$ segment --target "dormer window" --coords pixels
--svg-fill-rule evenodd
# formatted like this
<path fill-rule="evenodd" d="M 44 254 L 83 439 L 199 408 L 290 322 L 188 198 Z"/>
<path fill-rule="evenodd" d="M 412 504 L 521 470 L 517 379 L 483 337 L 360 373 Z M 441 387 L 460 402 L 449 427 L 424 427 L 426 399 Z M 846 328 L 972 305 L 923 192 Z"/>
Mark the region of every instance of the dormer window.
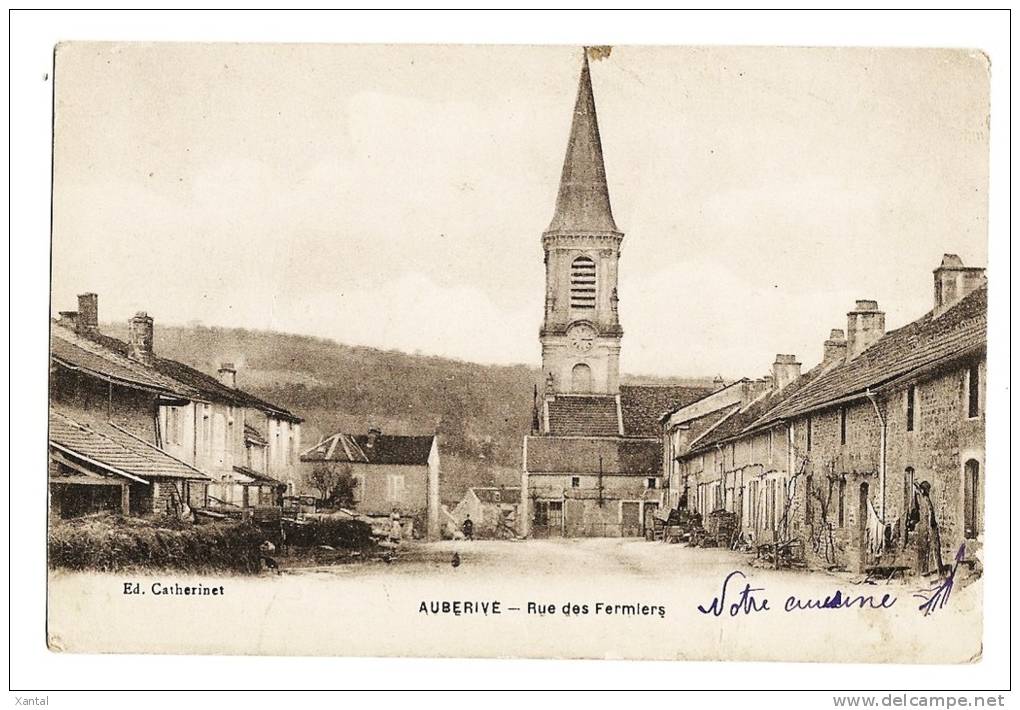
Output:
<path fill-rule="evenodd" d="M 581 309 L 594 310 L 596 306 L 596 264 L 592 258 L 585 256 L 579 256 L 572 261 L 571 269 L 570 305 L 572 309 Z"/>

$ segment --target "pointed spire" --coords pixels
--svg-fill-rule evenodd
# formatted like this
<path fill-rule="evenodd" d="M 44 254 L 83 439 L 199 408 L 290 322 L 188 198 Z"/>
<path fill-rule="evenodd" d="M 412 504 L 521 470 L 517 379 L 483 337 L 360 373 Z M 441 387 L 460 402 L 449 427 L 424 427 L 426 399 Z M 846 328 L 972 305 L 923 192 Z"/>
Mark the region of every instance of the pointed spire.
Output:
<path fill-rule="evenodd" d="M 584 56 L 568 145 L 564 162 L 554 216 L 547 232 L 617 232 L 617 228 L 612 214 L 587 54 L 587 49 Z"/>

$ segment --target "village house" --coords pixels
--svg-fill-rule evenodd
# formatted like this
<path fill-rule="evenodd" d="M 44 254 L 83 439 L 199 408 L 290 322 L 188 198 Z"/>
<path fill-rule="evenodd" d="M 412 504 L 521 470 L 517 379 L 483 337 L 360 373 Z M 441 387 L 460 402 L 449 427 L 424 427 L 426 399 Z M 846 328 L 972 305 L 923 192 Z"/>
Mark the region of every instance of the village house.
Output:
<path fill-rule="evenodd" d="M 519 528 L 521 536 L 642 536 L 662 504 L 660 453 L 661 432 L 656 419 L 665 411 L 699 398 L 711 389 L 692 387 L 620 386 L 619 361 L 623 332 L 618 315 L 618 265 L 623 237 L 613 218 L 587 56 L 581 68 L 578 90 L 553 218 L 542 238 L 546 269 L 545 310 L 540 336 L 545 389 L 542 399 L 535 393 L 532 433 L 524 439 Z"/>
<path fill-rule="evenodd" d="M 715 410 L 718 418 L 692 439 L 682 442 L 685 413 L 681 410 L 664 419 L 664 474 L 669 482 L 671 503 L 705 516 L 719 509 L 737 513 L 742 536 L 752 544 L 786 544 L 813 566 L 864 570 L 878 568 L 929 572 L 953 561 L 961 545 L 967 562 L 976 560 L 983 528 L 986 293 L 984 269 L 964 266 L 958 257 L 947 254 L 934 273 L 934 308 L 925 316 L 886 334 L 883 314 L 875 301 L 859 300 L 848 314 L 846 335 L 834 329 L 824 346 L 822 363 L 803 375 L 795 358 L 779 355 L 765 393 L 732 411 Z"/>
<path fill-rule="evenodd" d="M 297 448 L 300 444 L 300 418 L 237 388 L 232 366 L 220 369 L 222 381 L 184 364 L 157 356 L 153 347 L 153 319 L 143 312 L 131 317 L 127 342 L 99 332 L 97 295 L 82 294 L 77 311 L 63 311 L 51 329 L 50 426 L 50 464 L 51 502 L 57 514 L 67 516 L 107 509 L 134 514 L 182 512 L 222 505 L 245 510 L 261 506 L 277 506 L 287 480 L 294 478 Z M 245 432 L 265 432 L 262 456 L 250 456 Z M 123 488 L 116 501 L 112 488 Z"/>
<path fill-rule="evenodd" d="M 468 489 L 463 498 L 452 511 L 453 521 L 457 530 L 463 529 L 464 520 L 471 518 L 474 538 L 487 538 L 514 537 L 517 533 L 517 518 L 520 502 L 520 487 L 496 487 L 473 487 Z"/>
<path fill-rule="evenodd" d="M 357 483 L 354 489 L 354 509 L 367 516 L 390 516 L 395 513 L 411 524 L 411 534 L 438 541 L 440 534 L 440 455 L 437 435 L 409 436 L 385 434 L 376 427 L 363 434 L 348 434 L 340 432 L 324 438 L 314 446 L 301 454 L 300 459 L 306 480 L 316 467 L 328 466 L 339 472 L 349 473 Z"/>

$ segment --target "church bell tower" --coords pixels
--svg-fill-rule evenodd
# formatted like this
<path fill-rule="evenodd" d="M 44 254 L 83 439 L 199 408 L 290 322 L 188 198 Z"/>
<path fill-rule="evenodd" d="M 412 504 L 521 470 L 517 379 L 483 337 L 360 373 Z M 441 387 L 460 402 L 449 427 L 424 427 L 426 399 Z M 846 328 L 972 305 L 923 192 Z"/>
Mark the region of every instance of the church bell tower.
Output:
<path fill-rule="evenodd" d="M 617 273 L 623 234 L 617 228 L 612 214 L 588 61 L 585 53 L 554 215 L 542 238 L 546 271 L 545 316 L 540 334 L 543 368 L 548 394 L 591 394 L 616 395 L 619 391 L 619 356 L 623 332 L 618 318 Z"/>

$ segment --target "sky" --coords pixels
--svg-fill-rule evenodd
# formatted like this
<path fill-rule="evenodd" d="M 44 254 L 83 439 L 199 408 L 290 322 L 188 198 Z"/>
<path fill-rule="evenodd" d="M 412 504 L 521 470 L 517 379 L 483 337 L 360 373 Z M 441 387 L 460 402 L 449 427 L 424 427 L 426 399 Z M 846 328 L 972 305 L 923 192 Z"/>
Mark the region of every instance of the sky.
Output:
<path fill-rule="evenodd" d="M 552 217 L 583 53 L 576 47 L 69 43 L 56 51 L 52 309 L 74 309 L 78 292 L 97 292 L 102 321 L 122 321 L 142 309 L 160 324 L 192 323 L 274 330 L 332 338 L 342 343 L 433 354 L 486 363 L 538 365 L 544 292 L 541 235 Z M 919 317 L 932 307 L 932 272 L 945 252 L 958 253 L 967 265 L 987 265 L 988 65 L 983 54 L 958 50 L 621 47 L 590 67 L 613 211 L 624 238 L 619 277 L 620 319 L 625 331 L 620 366 L 625 373 L 670 376 L 761 377 L 778 353 L 796 353 L 806 368 L 818 362 L 830 328 L 844 328 L 855 299 L 877 299 L 892 329 Z"/>

